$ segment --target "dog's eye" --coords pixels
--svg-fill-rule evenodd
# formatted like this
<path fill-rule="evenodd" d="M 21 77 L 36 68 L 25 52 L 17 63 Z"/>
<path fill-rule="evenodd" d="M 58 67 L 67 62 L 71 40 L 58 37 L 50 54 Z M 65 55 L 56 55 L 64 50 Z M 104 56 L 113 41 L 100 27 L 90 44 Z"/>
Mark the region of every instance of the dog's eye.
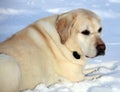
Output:
<path fill-rule="evenodd" d="M 89 35 L 91 33 L 87 30 L 83 30 L 85 31 L 80 32 L 85 35 Z"/>
<path fill-rule="evenodd" d="M 102 28 L 99 28 L 98 30 L 99 34 L 102 30 Z"/>

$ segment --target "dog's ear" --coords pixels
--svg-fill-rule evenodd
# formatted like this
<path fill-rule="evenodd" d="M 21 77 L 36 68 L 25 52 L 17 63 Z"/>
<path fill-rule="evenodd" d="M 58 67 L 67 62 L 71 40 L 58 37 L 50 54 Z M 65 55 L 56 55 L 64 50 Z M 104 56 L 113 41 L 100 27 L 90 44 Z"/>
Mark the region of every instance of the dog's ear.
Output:
<path fill-rule="evenodd" d="M 56 29 L 58 32 L 60 36 L 61 42 L 63 44 L 67 41 L 70 36 L 71 31 L 70 33 L 71 29 L 71 27 L 73 23 L 73 21 L 75 17 L 75 16 L 72 15 L 74 14 L 64 13 L 66 14 L 59 15 L 59 16 L 56 22 Z"/>

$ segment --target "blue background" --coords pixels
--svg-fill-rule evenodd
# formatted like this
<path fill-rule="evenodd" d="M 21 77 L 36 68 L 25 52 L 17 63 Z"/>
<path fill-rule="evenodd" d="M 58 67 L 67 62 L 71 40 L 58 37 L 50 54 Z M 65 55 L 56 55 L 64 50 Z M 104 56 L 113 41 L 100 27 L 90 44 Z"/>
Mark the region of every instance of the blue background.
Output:
<path fill-rule="evenodd" d="M 108 61 L 112 60 L 119 61 L 120 59 L 120 54 L 119 56 L 120 50 L 120 10 L 120 0 L 72 0 L 74 1 L 70 0 L 0 0 L 0 42 L 11 36 L 14 33 L 21 30 L 22 29 L 27 26 L 31 23 L 43 17 L 58 13 L 61 13 L 70 10 L 78 8 L 82 8 L 89 9 L 95 12 L 100 16 L 102 20 L 103 30 L 102 37 L 105 42 L 107 47 L 106 54 L 104 57 L 98 57 L 94 59 L 100 59 Z"/>

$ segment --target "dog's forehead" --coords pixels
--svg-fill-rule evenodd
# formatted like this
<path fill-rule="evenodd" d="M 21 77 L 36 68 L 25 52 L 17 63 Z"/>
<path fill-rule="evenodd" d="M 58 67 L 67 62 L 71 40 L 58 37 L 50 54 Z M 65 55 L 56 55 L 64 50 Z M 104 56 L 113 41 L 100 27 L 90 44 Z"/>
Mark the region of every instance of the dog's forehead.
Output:
<path fill-rule="evenodd" d="M 90 21 L 89 27 L 90 31 L 94 33 L 94 32 L 98 32 L 99 29 L 103 27 L 102 26 L 100 19 L 99 19 L 92 17 L 92 19 L 88 21 Z"/>
<path fill-rule="evenodd" d="M 101 20 L 100 17 L 94 12 L 93 12 L 89 10 L 83 9 L 79 9 L 75 11 L 77 15 L 77 16 L 88 19 L 89 20 L 94 20 L 92 19 L 97 20 L 98 24 Z"/>
<path fill-rule="evenodd" d="M 77 17 L 77 19 L 76 20 L 78 21 L 76 21 L 78 25 L 80 25 L 78 26 L 83 28 L 81 29 L 89 29 L 91 31 L 95 31 L 96 30 L 97 31 L 102 25 L 100 19 L 101 18 L 99 18 L 95 15 L 96 16 L 92 16 L 87 14 L 88 15 L 82 14 L 83 15 L 79 14 Z M 83 26 L 81 26 L 81 25 L 82 25 Z"/>
<path fill-rule="evenodd" d="M 75 18 L 75 25 L 77 26 L 75 26 L 78 30 L 81 29 L 80 31 L 87 29 L 91 30 L 89 31 L 94 31 L 94 32 L 98 30 L 102 25 L 101 24 L 101 19 L 100 18 L 96 13 L 86 9 L 76 9 L 78 10 L 73 10 L 67 13 L 68 16 L 71 16 L 72 14 L 73 18 L 74 20 Z"/>
<path fill-rule="evenodd" d="M 81 14 L 85 16 L 89 16 L 94 17 L 99 19 L 100 18 L 95 12 L 85 9 L 78 9 L 76 12 L 79 14 Z"/>

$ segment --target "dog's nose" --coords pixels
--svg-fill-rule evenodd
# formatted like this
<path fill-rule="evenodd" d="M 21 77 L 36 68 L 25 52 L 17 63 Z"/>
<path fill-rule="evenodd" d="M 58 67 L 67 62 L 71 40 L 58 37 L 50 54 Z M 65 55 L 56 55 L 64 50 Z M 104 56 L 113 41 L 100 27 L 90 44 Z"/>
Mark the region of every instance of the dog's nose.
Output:
<path fill-rule="evenodd" d="M 105 53 L 105 51 L 106 47 L 105 44 L 98 44 L 96 48 L 97 50 L 97 56 L 102 55 L 106 54 Z"/>

